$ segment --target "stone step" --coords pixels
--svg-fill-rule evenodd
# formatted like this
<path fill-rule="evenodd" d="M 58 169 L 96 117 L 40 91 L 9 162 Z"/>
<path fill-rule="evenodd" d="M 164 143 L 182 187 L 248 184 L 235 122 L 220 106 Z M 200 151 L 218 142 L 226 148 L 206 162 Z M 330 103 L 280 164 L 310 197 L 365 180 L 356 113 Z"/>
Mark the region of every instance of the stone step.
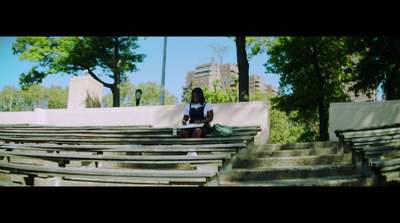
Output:
<path fill-rule="evenodd" d="M 321 165 L 299 166 L 291 166 L 269 167 L 243 168 L 233 168 L 231 172 L 227 173 L 219 173 L 220 182 L 227 181 L 253 181 L 276 180 L 310 178 L 315 178 L 333 176 L 338 176 L 355 175 L 359 174 L 358 170 L 351 164 L 337 164 L 335 165 Z"/>
<path fill-rule="evenodd" d="M 304 149 L 288 150 L 268 151 L 267 150 L 261 151 L 252 151 L 245 155 L 249 158 L 271 157 L 281 157 L 302 156 L 323 155 L 332 155 L 337 154 L 337 149 L 335 148 L 319 148 L 317 149 Z"/>
<path fill-rule="evenodd" d="M 250 147 L 247 154 L 238 154 L 232 162 L 232 170 L 227 173 L 218 173 L 220 186 L 367 186 L 371 184 L 367 179 L 361 177 L 360 170 L 351 163 L 351 154 L 337 154 L 338 142 L 317 142 L 315 143 L 277 144 L 262 145 Z"/>
<path fill-rule="evenodd" d="M 226 181 L 220 182 L 221 186 L 233 187 L 242 186 L 247 187 L 251 186 L 260 187 L 274 187 L 297 186 L 367 186 L 371 184 L 366 178 L 362 178 L 358 175 L 349 175 L 347 176 L 340 176 L 328 177 L 314 178 L 294 179 L 276 180 L 254 181 L 241 181 L 243 182 L 235 181 Z"/>
<path fill-rule="evenodd" d="M 311 143 L 301 143 L 281 144 L 268 144 L 264 145 L 254 146 L 254 151 L 260 150 L 265 151 L 270 151 L 285 150 L 289 150 L 308 149 L 329 148 L 337 148 L 339 143 L 335 142 L 313 142 Z"/>
<path fill-rule="evenodd" d="M 282 157 L 262 158 L 258 158 L 246 157 L 246 155 L 242 156 L 242 155 L 238 156 L 233 165 L 233 168 L 243 168 L 266 167 L 278 167 L 283 166 L 287 167 L 300 166 L 321 165 L 338 164 L 349 164 L 351 161 L 351 154 L 347 154 L 343 155 L 325 155 L 303 156 Z"/>

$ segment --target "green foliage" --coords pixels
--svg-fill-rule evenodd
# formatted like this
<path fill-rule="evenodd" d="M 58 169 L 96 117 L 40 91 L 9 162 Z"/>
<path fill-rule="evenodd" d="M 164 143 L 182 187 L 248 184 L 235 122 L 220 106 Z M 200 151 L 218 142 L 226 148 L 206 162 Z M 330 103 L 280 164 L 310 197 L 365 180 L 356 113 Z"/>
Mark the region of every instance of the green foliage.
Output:
<path fill-rule="evenodd" d="M 133 84 L 128 80 L 123 84 L 121 86 L 121 107 L 127 107 L 136 106 L 135 90 L 141 89 L 143 93 L 140 102 L 140 106 L 160 105 L 161 89 L 161 85 L 159 85 L 154 82 L 149 81 L 146 83 L 141 83 L 137 86 Z M 178 98 L 174 95 L 170 95 L 169 91 L 165 89 L 165 94 L 164 105 L 174 105 L 178 104 Z M 103 97 L 103 107 L 112 107 L 112 94 L 108 94 Z"/>
<path fill-rule="evenodd" d="M 400 37 L 390 37 L 380 36 L 378 37 L 352 37 L 347 40 L 350 53 L 353 53 L 355 58 L 359 59 L 359 62 L 355 68 L 355 74 L 352 79 L 355 83 L 354 88 L 357 93 L 360 89 L 365 93 L 372 89 L 376 89 L 379 85 L 383 85 L 383 89 L 387 96 L 386 100 L 400 99 Z"/>
<path fill-rule="evenodd" d="M 237 79 L 234 75 L 231 76 L 232 80 L 234 80 L 233 84 L 235 87 L 231 89 L 230 87 L 225 88 L 222 86 L 218 79 L 215 79 L 213 82 L 214 91 L 210 91 L 206 85 L 203 90 L 206 101 L 207 101 L 211 103 L 221 103 L 234 102 L 238 102 L 239 100 L 237 85 L 238 80 Z M 189 97 L 190 99 L 190 95 L 189 93 Z"/>
<path fill-rule="evenodd" d="M 135 50 L 139 47 L 136 42 L 138 37 L 107 37 L 102 37 L 18 37 L 16 42 L 12 46 L 13 54 L 20 54 L 19 59 L 38 62 L 38 64 L 31 68 L 29 72 L 20 74 L 20 85 L 24 87 L 29 85 L 41 83 L 47 75 L 61 72 L 76 76 L 78 72 L 87 69 L 90 75 L 105 86 L 111 89 L 116 94 L 114 98 L 119 98 L 119 87 L 126 79 L 125 72 L 133 72 L 137 71 L 136 63 L 142 62 L 145 56 L 144 54 L 136 54 Z M 105 83 L 95 74 L 92 71 L 99 67 L 103 69 L 103 74 L 114 79 L 114 83 Z M 118 102 L 113 105 L 118 106 Z"/>
<path fill-rule="evenodd" d="M 189 86 L 185 91 L 182 96 L 182 98 L 181 102 L 186 104 L 190 102 L 191 100 L 191 91 L 193 90 L 191 86 Z"/>
<path fill-rule="evenodd" d="M 85 100 L 85 108 L 100 108 L 101 106 L 101 102 L 99 98 L 92 94 L 87 90 L 86 93 L 87 94 L 87 98 Z"/>
<path fill-rule="evenodd" d="M 262 37 L 246 36 L 246 45 L 247 59 L 250 61 L 253 57 L 257 55 L 265 52 L 274 40 L 274 38 L 272 37 Z"/>
<path fill-rule="evenodd" d="M 277 108 L 270 108 L 270 144 L 278 143 L 283 144 L 288 143 L 311 142 L 318 141 L 318 135 L 316 131 L 317 126 L 312 126 L 305 122 L 301 121 L 298 117 L 298 112 L 293 110 L 290 114 L 286 114 L 286 112 L 282 111 Z"/>
<path fill-rule="evenodd" d="M 255 93 L 250 93 L 250 101 L 267 101 L 270 106 L 270 99 L 274 97 L 274 95 L 268 92 L 263 91 L 259 90 L 256 90 Z"/>
<path fill-rule="evenodd" d="M 285 143 L 308 142 L 312 142 L 318 140 L 318 134 L 314 131 L 318 131 L 318 126 L 312 125 L 308 123 L 301 120 L 298 116 L 299 111 L 292 111 L 287 114 L 286 112 L 279 110 L 276 104 L 272 99 L 276 97 L 268 92 L 264 92 L 260 90 L 255 91 L 257 92 L 250 94 L 250 101 L 267 101 L 270 107 L 270 143 Z M 206 100 L 211 103 L 227 103 L 231 102 L 226 91 L 221 90 L 222 87 L 217 80 L 214 83 L 214 88 L 218 90 L 214 91 L 209 91 L 207 86 L 203 89 Z M 238 95 L 237 90 L 235 92 L 236 96 L 235 97 L 237 101 Z"/>
<path fill-rule="evenodd" d="M 9 111 L 11 94 L 12 94 L 12 100 L 11 105 L 12 111 L 32 111 L 36 108 L 54 109 L 58 109 L 67 108 L 68 98 L 68 88 L 63 89 L 59 86 L 55 86 L 53 85 L 49 88 L 44 87 L 39 85 L 26 86 L 24 90 L 14 86 L 9 86 L 5 85 L 2 89 L 0 93 L 0 111 L 4 112 Z"/>
<path fill-rule="evenodd" d="M 261 54 L 267 51 L 269 47 L 275 40 L 275 38 L 274 37 L 256 36 L 247 36 L 246 35 L 245 40 L 247 59 L 249 61 L 255 56 L 259 54 Z M 236 37 L 234 36 L 235 37 L 230 37 L 235 41 L 236 41 Z"/>
<path fill-rule="evenodd" d="M 215 79 L 213 83 L 214 89 L 215 89 L 214 91 L 210 91 L 208 88 L 208 86 L 205 86 L 203 90 L 204 92 L 204 96 L 206 100 L 207 101 L 211 103 L 224 103 L 231 102 L 229 98 L 229 96 L 227 92 L 223 90 L 221 84 L 220 84 L 218 79 Z"/>
<path fill-rule="evenodd" d="M 328 118 L 329 104 L 332 102 L 341 102 L 346 101 L 346 95 L 344 91 L 342 83 L 348 76 L 346 67 L 348 67 L 351 62 L 346 49 L 345 39 L 338 37 L 278 37 L 268 50 L 269 59 L 268 63 L 264 64 L 268 72 L 281 75 L 280 82 L 280 90 L 281 96 L 274 99 L 274 101 L 280 109 L 288 114 L 292 111 L 297 111 L 299 119 L 305 123 L 314 123 L 319 122 L 319 128 L 320 140 L 325 141 L 328 136 Z"/>

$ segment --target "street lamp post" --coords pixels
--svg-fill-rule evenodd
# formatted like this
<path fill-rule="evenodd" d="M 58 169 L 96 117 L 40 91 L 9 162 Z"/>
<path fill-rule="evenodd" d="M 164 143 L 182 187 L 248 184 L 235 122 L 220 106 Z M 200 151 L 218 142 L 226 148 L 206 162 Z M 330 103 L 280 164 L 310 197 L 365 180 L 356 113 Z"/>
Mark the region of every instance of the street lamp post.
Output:
<path fill-rule="evenodd" d="M 10 97 L 9 111 L 11 112 L 12 101 L 13 93 L 12 93 Z"/>
<path fill-rule="evenodd" d="M 139 89 L 138 88 L 135 92 L 136 104 L 136 106 L 139 106 L 141 95 L 142 97 L 142 91 Z"/>
<path fill-rule="evenodd" d="M 161 97 L 160 104 L 163 105 L 164 105 L 164 99 L 165 83 L 165 74 L 166 58 L 167 41 L 167 37 L 164 37 L 164 44 L 163 59 L 162 70 L 161 87 Z"/>

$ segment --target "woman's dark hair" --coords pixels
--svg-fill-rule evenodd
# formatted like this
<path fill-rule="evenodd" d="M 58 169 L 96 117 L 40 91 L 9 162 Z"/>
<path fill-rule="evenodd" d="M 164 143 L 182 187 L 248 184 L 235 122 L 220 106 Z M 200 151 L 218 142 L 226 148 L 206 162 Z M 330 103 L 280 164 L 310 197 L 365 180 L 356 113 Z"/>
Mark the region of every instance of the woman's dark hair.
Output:
<path fill-rule="evenodd" d="M 199 102 L 200 104 L 204 104 L 205 103 L 205 99 L 204 94 L 201 88 L 194 88 L 192 91 L 191 96 L 192 94 L 191 99 L 191 103 L 195 103 L 194 102 L 192 97 L 194 93 L 198 93 L 199 97 Z"/>

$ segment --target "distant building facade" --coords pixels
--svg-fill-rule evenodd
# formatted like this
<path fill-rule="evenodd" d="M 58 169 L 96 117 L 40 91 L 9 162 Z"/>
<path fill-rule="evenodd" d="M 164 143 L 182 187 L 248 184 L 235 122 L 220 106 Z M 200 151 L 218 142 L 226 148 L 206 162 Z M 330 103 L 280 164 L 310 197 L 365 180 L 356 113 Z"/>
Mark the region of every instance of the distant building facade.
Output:
<path fill-rule="evenodd" d="M 276 96 L 279 94 L 279 88 L 273 85 L 267 85 L 264 77 L 257 75 L 250 75 L 249 78 L 249 92 L 254 94 L 257 90 L 264 91 L 268 92 Z"/>
<path fill-rule="evenodd" d="M 235 83 L 239 77 L 238 66 L 236 63 L 232 64 L 232 63 L 222 65 L 220 64 L 216 64 L 214 58 L 212 58 L 212 62 L 202 65 L 196 66 L 196 70 L 187 72 L 187 75 L 185 79 L 185 86 L 182 86 L 182 94 L 189 92 L 194 88 L 199 87 L 203 89 L 207 86 L 209 91 L 215 91 L 213 83 L 217 78 L 224 91 L 226 87 L 227 88 L 232 88 L 236 87 Z M 259 90 L 269 92 L 277 96 L 279 92 L 278 88 L 272 85 L 267 85 L 264 77 L 256 75 L 249 75 L 249 92 L 254 94 L 256 90 Z"/>
<path fill-rule="evenodd" d="M 365 93 L 364 93 L 360 91 L 356 97 L 355 92 L 354 90 L 350 90 L 350 88 L 354 86 L 355 83 L 353 82 L 349 82 L 351 83 L 346 84 L 344 90 L 344 91 L 347 95 L 347 99 L 353 102 L 363 102 L 374 101 L 378 101 L 378 93 L 377 89 L 372 89 Z M 355 54 L 351 54 L 353 55 L 349 56 L 353 63 L 353 67 L 354 69 L 359 62 L 359 58 L 355 57 Z"/>
<path fill-rule="evenodd" d="M 353 86 L 354 86 L 354 83 L 350 83 L 345 86 L 345 90 L 344 90 L 347 95 L 347 99 L 351 100 L 353 102 L 363 102 L 374 101 L 378 101 L 378 98 L 377 89 L 373 89 L 365 93 L 359 91 L 357 96 L 355 95 L 355 91 L 349 89 Z"/>

